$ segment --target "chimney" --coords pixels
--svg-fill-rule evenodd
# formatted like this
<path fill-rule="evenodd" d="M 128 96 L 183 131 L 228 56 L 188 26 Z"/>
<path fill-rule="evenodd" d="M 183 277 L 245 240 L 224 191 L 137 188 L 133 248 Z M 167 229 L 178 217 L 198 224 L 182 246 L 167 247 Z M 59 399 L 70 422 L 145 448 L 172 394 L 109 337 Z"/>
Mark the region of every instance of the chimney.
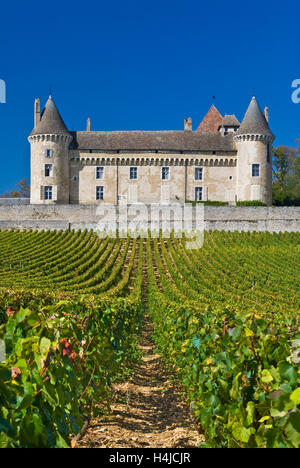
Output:
<path fill-rule="evenodd" d="M 187 131 L 192 131 L 192 118 L 190 117 L 186 119 L 184 119 L 184 130 Z"/>
<path fill-rule="evenodd" d="M 34 129 L 38 125 L 41 119 L 40 110 L 40 99 L 38 98 L 36 98 L 34 102 Z"/>
<path fill-rule="evenodd" d="M 269 111 L 268 107 L 265 107 L 264 111 L 264 115 L 267 122 L 268 124 L 269 122 Z"/>
<path fill-rule="evenodd" d="M 86 131 L 90 132 L 91 130 L 91 120 L 89 117 L 87 120 L 87 126 Z"/>

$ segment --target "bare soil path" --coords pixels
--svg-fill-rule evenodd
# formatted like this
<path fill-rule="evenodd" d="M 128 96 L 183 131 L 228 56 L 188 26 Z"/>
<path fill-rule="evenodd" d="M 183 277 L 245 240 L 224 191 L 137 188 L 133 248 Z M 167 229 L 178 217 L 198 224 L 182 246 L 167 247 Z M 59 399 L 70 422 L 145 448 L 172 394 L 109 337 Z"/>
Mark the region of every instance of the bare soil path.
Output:
<path fill-rule="evenodd" d="M 86 434 L 78 444 L 79 447 L 92 448 L 191 448 L 196 447 L 205 440 L 199 433 L 190 416 L 188 406 L 183 402 L 178 389 L 171 383 L 169 374 L 163 365 L 161 356 L 157 355 L 151 338 L 152 332 L 152 325 L 147 315 L 143 325 L 140 344 L 142 355 L 141 363 L 138 363 L 131 380 L 124 384 L 116 385 L 114 389 L 115 399 L 112 405 L 112 413 L 108 416 L 92 422 Z"/>

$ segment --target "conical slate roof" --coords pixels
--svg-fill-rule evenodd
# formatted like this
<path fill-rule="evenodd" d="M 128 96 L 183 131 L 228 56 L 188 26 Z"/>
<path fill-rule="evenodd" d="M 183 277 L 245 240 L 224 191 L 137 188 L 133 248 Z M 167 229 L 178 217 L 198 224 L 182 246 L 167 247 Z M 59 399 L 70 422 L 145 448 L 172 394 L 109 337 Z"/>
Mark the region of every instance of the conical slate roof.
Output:
<path fill-rule="evenodd" d="M 247 110 L 241 125 L 235 135 L 255 134 L 266 135 L 274 136 L 273 135 L 269 128 L 268 123 L 259 106 L 255 97 L 253 97 Z"/>
<path fill-rule="evenodd" d="M 64 122 L 58 111 L 56 106 L 51 96 L 50 96 L 41 115 L 41 119 L 37 126 L 31 132 L 30 136 L 34 135 L 45 134 L 57 134 L 70 135 Z"/>

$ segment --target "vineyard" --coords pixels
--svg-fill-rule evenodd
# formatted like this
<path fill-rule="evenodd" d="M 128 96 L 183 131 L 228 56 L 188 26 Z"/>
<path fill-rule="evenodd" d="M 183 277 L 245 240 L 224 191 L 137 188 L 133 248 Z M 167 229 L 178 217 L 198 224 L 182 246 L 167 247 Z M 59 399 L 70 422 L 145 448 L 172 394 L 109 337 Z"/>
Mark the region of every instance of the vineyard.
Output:
<path fill-rule="evenodd" d="M 171 374 L 175 376 L 182 389 L 209 447 L 300 447 L 300 344 L 299 321 L 300 299 L 300 235 L 296 233 L 244 233 L 206 232 L 203 249 L 187 250 L 185 237 L 153 238 L 102 238 L 91 232 L 22 231 L 0 231 L 0 337 L 6 344 L 6 360 L 0 364 L 0 447 L 68 447 L 88 419 L 109 411 L 110 394 L 114 383 L 128 378 L 139 358 L 138 340 L 141 321 L 146 308 L 154 323 L 154 341 Z"/>

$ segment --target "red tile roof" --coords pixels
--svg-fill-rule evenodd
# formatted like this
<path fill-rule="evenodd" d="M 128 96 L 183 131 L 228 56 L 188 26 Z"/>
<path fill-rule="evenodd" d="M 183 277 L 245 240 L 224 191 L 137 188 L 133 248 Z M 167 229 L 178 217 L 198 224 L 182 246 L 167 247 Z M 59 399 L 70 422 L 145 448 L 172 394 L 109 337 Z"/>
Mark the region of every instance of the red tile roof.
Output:
<path fill-rule="evenodd" d="M 223 117 L 213 104 L 202 121 L 196 131 L 201 132 L 218 132 L 218 130 L 222 122 L 223 118 Z"/>

